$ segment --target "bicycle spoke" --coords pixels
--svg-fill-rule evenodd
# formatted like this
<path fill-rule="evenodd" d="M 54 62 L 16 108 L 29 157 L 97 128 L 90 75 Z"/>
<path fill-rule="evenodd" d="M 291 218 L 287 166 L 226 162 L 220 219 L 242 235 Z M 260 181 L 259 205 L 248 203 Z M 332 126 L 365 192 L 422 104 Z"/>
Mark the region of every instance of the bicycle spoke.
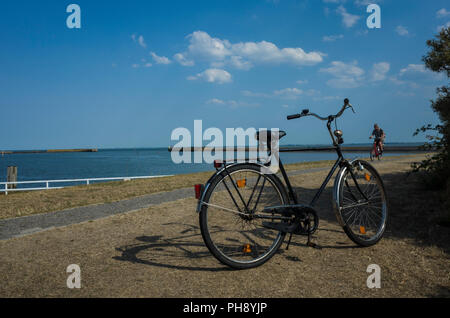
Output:
<path fill-rule="evenodd" d="M 258 175 L 258 178 L 256 182 L 254 187 L 253 188 L 252 192 L 249 199 L 247 203 L 248 208 L 249 207 L 255 191 L 259 182 L 259 181 L 261 177 L 261 175 Z"/>
<path fill-rule="evenodd" d="M 264 177 L 263 183 L 261 187 L 261 189 L 259 193 L 258 197 L 255 203 L 255 207 L 254 205 L 253 211 L 256 211 L 258 203 L 259 203 L 260 198 L 263 191 L 266 179 Z"/>

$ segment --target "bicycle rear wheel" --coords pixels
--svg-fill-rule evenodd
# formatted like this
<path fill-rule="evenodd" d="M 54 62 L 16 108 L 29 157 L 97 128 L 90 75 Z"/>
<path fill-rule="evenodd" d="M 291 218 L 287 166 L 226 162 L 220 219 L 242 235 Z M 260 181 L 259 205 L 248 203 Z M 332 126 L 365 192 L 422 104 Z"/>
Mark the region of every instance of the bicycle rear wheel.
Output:
<path fill-rule="evenodd" d="M 387 203 L 386 191 L 382 180 L 375 168 L 365 161 L 357 160 L 352 165 L 351 172 L 349 167 L 342 170 L 336 178 L 335 187 L 335 207 L 336 215 L 345 232 L 352 241 L 361 246 L 370 246 L 376 244 L 383 236 L 386 226 L 388 212 Z"/>
<path fill-rule="evenodd" d="M 262 222 L 285 222 L 280 215 L 263 212 L 264 207 L 288 204 L 288 196 L 284 187 L 278 177 L 272 174 L 265 174 L 260 171 L 260 166 L 253 164 L 240 164 L 228 167 L 214 177 L 205 191 L 202 208 L 199 217 L 201 232 L 205 243 L 209 250 L 218 260 L 224 264 L 237 269 L 244 269 L 259 266 L 271 258 L 283 242 L 285 234 L 276 230 L 263 227 Z"/>

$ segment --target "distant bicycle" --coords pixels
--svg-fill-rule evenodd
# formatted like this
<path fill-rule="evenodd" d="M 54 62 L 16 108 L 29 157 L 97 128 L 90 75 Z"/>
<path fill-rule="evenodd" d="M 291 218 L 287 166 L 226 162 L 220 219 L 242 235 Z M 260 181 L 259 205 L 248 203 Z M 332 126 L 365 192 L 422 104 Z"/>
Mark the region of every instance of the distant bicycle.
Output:
<path fill-rule="evenodd" d="M 374 161 L 374 158 L 376 158 L 380 161 L 383 154 L 383 152 L 380 145 L 380 141 L 379 140 L 375 140 L 373 144 L 373 147 L 370 153 L 370 157 L 371 161 Z"/>
<path fill-rule="evenodd" d="M 276 174 L 264 173 L 270 163 L 244 163 L 215 161 L 214 165 L 217 171 L 204 186 L 199 184 L 195 186 L 198 203 L 197 209 L 202 236 L 205 244 L 211 253 L 222 263 L 236 269 L 247 269 L 262 265 L 276 253 L 285 239 L 286 234 L 290 234 L 286 249 L 289 247 L 292 235 L 304 235 L 308 237 L 307 246 L 316 246 L 311 241 L 312 234 L 318 229 L 319 217 L 314 207 L 317 201 L 336 170 L 339 168 L 334 184 L 333 195 L 333 207 L 338 221 L 349 238 L 358 245 L 367 247 L 376 244 L 384 234 L 388 213 L 386 191 L 380 176 L 374 167 L 365 161 L 356 159 L 349 161 L 344 159 L 340 146 L 343 142 L 343 134 L 341 130 L 331 131 L 331 123 L 341 116 L 347 108 L 354 109 L 346 98 L 343 107 L 337 114 L 324 117 L 311 113 L 306 109 L 300 114 L 288 116 L 288 120 L 308 116 L 312 116 L 327 122 L 327 127 L 333 143 L 332 149 L 337 152 L 338 158 L 309 205 L 300 204 L 287 175 L 282 163 L 278 160 L 284 184 Z M 266 141 L 270 152 L 271 138 L 279 139 L 287 134 L 283 131 L 262 130 L 255 135 L 259 142 Z"/>

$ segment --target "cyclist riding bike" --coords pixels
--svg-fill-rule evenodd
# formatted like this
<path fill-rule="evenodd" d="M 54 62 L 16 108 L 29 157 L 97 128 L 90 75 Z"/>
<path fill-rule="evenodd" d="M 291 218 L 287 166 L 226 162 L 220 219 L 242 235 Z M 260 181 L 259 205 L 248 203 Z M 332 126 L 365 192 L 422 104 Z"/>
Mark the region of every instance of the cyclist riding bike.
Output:
<path fill-rule="evenodd" d="M 369 137 L 370 139 L 374 138 L 376 140 L 374 140 L 377 145 L 379 145 L 381 152 L 385 151 L 384 150 L 384 144 L 385 134 L 383 130 L 377 125 L 379 124 L 374 124 L 374 129 L 371 136 Z"/>

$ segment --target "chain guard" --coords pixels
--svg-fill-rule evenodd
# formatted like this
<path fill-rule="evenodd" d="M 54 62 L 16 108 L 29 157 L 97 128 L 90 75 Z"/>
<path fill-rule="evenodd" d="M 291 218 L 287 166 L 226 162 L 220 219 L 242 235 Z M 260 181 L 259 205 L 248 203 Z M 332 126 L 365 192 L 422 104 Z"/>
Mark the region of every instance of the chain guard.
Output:
<path fill-rule="evenodd" d="M 283 206 L 266 207 L 264 210 L 266 212 L 270 212 L 280 214 L 289 217 L 293 217 L 293 219 L 290 223 L 280 224 L 270 224 L 268 223 L 264 226 L 271 228 L 276 228 L 284 232 L 299 235 L 309 235 L 315 233 L 318 227 L 319 223 L 319 218 L 317 213 L 312 207 L 304 205 L 287 205 Z"/>
<path fill-rule="evenodd" d="M 302 235 L 309 235 L 314 233 L 317 231 L 319 224 L 319 219 L 318 215 L 316 211 L 310 207 L 306 206 L 305 206 L 300 209 L 300 210 L 302 214 L 302 218 L 297 219 L 293 222 L 299 222 L 298 226 L 294 232 L 293 233 L 293 234 Z"/>

